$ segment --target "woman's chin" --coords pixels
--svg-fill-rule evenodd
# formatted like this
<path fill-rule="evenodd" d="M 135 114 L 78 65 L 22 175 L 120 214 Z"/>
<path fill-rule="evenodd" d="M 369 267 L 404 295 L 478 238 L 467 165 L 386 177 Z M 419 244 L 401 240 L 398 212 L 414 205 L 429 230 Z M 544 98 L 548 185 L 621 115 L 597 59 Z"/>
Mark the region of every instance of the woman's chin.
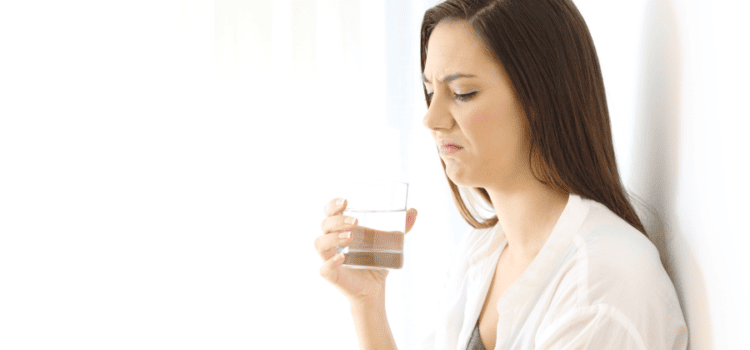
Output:
<path fill-rule="evenodd" d="M 464 171 L 462 171 L 456 167 L 451 167 L 451 165 L 446 164 L 446 173 L 449 179 L 455 184 L 459 186 L 470 186 L 471 182 L 467 177 Z"/>

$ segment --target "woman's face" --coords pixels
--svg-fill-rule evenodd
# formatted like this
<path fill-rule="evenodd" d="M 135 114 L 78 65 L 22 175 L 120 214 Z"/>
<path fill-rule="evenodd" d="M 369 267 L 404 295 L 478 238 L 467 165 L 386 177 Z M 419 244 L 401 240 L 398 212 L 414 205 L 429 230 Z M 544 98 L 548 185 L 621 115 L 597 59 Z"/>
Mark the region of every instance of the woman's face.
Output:
<path fill-rule="evenodd" d="M 453 182 L 461 186 L 486 188 L 499 187 L 506 189 L 517 187 L 530 171 L 528 167 L 528 140 L 524 113 L 514 94 L 508 78 L 501 65 L 485 51 L 484 45 L 465 21 L 444 21 L 437 25 L 429 39 L 423 79 L 427 91 L 431 96 L 431 103 L 422 123 L 430 130 L 441 152 L 441 157 L 446 165 L 446 173 Z M 464 148 L 452 154 L 445 153 L 442 147 L 443 140 L 455 143 Z"/>

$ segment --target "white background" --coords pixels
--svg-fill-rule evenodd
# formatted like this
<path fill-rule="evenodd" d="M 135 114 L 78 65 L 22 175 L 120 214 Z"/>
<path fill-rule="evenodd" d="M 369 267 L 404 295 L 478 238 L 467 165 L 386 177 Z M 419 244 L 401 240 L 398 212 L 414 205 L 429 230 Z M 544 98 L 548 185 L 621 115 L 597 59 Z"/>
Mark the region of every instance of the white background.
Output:
<path fill-rule="evenodd" d="M 0 7 L 0 349 L 145 349 L 356 348 L 357 341 L 345 299 L 318 275 L 320 261 L 313 247 L 327 201 L 335 196 L 335 183 L 353 177 L 409 181 L 409 206 L 420 210 L 416 226 L 407 237 L 405 269 L 389 274 L 387 298 L 389 322 L 401 349 L 415 348 L 428 326 L 454 246 L 469 227 L 455 210 L 431 137 L 421 123 L 425 108 L 419 80 L 419 27 L 422 15 L 435 1 L 332 0 L 216 1 L 101 1 L 4 1 Z M 747 5 L 737 1 L 657 0 L 617 1 L 575 0 L 594 38 L 605 81 L 618 164 L 626 187 L 654 209 L 654 216 L 639 208 L 675 284 L 690 328 L 692 349 L 749 349 L 750 283 L 747 218 L 750 187 L 747 182 L 750 116 L 744 103 L 749 94 Z"/>

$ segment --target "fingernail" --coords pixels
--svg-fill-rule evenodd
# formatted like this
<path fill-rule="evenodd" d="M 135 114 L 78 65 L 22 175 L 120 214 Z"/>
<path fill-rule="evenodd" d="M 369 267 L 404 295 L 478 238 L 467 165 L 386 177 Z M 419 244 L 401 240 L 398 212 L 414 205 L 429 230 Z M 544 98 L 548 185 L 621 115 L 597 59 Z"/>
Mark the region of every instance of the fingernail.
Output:
<path fill-rule="evenodd" d="M 336 262 L 342 259 L 345 256 L 342 254 L 338 254 L 334 257 L 334 261 Z"/>
<path fill-rule="evenodd" d="M 340 239 L 341 238 L 347 238 L 351 237 L 351 231 L 347 231 L 349 232 L 343 232 L 338 235 Z"/>
<path fill-rule="evenodd" d="M 336 202 L 336 204 L 340 206 L 344 203 L 345 199 L 341 198 L 343 199 L 338 199 Z"/>
<path fill-rule="evenodd" d="M 356 219 L 352 217 L 348 217 L 345 219 L 345 223 L 349 224 L 353 224 L 354 223 Z"/>

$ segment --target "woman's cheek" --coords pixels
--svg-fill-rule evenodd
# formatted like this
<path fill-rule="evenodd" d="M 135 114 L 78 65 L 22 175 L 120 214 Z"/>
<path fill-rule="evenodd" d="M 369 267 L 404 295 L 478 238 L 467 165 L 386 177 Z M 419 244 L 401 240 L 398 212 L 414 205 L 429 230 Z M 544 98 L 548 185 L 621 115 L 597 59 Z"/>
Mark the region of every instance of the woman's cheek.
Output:
<path fill-rule="evenodd" d="M 475 130 L 487 127 L 491 124 L 489 122 L 491 117 L 486 114 L 482 113 L 470 114 L 466 119 L 466 122 L 468 126 Z"/>

